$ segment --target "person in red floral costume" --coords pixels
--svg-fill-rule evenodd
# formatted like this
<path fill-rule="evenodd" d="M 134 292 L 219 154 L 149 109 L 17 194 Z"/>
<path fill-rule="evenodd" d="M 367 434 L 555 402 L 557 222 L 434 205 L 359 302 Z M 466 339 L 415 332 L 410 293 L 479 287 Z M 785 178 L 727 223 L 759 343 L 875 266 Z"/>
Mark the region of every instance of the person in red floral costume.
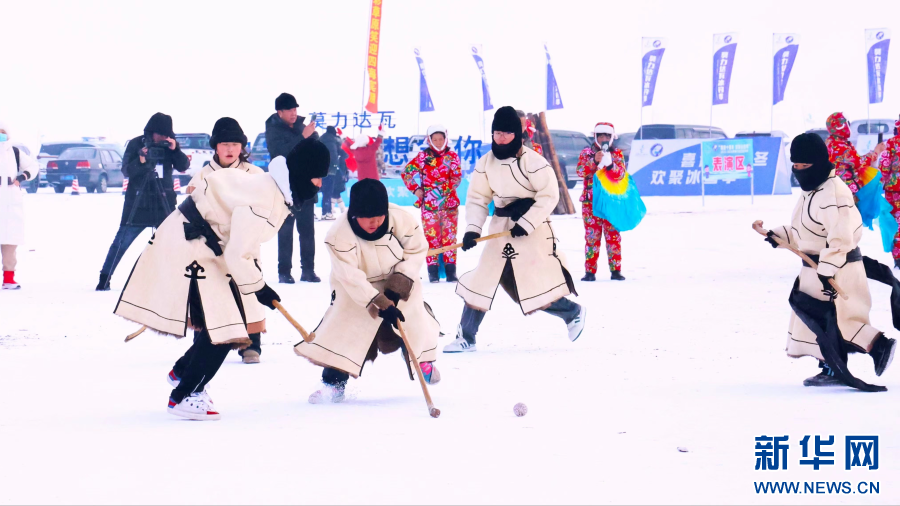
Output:
<path fill-rule="evenodd" d="M 880 168 L 884 185 L 886 200 L 891 204 L 892 208 L 891 214 L 900 222 L 900 119 L 895 123 L 894 136 L 886 142 L 884 153 L 881 157 L 880 162 Z M 900 268 L 900 229 L 894 236 L 892 255 L 894 259 L 895 267 Z"/>
<path fill-rule="evenodd" d="M 516 110 L 517 114 L 522 122 L 523 132 L 523 144 L 533 150 L 538 154 L 543 156 L 543 152 L 542 145 L 534 141 L 534 136 L 536 132 L 536 128 L 532 122 L 527 117 L 526 113 L 521 110 Z"/>
<path fill-rule="evenodd" d="M 879 155 L 884 149 L 884 144 L 879 144 L 874 151 L 861 158 L 852 144 L 848 140 L 851 134 L 849 122 L 841 112 L 836 112 L 829 116 L 826 122 L 827 129 L 830 135 L 826 142 L 830 160 L 835 168 L 835 174 L 847 184 L 854 196 L 863 185 L 860 179 L 860 172 L 863 168 L 874 165 Z"/>
<path fill-rule="evenodd" d="M 402 175 L 402 179 L 407 187 L 418 199 L 415 206 L 421 208 L 424 231 L 430 248 L 434 249 L 455 244 L 456 240 L 459 201 L 456 190 L 462 179 L 459 155 L 449 148 L 449 139 L 447 129 L 440 125 L 431 125 L 427 131 L 427 148 L 419 152 L 417 156 L 407 164 Z M 443 254 L 446 277 L 446 282 L 456 282 L 456 251 L 448 251 Z M 439 282 L 439 265 L 438 256 L 427 256 L 427 266 L 430 283 Z"/>
<path fill-rule="evenodd" d="M 614 127 L 611 123 L 601 122 L 594 127 L 594 143 L 581 152 L 577 166 L 577 175 L 584 178 L 584 188 L 580 198 L 585 229 L 585 275 L 581 281 L 595 281 L 599 251 L 601 243 L 601 234 L 605 239 L 609 267 L 612 280 L 624 280 L 621 271 L 621 235 L 608 221 L 595 216 L 593 212 L 593 185 L 595 173 L 599 170 L 605 170 L 611 181 L 619 181 L 626 175 L 626 167 L 623 154 L 620 149 L 611 147 L 612 141 L 616 139 Z"/>

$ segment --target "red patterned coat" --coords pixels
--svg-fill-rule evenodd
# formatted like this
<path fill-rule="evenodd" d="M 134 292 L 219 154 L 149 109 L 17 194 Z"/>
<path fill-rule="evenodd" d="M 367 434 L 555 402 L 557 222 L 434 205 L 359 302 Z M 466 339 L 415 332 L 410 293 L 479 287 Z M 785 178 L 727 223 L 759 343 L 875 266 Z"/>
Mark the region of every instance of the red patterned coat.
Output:
<path fill-rule="evenodd" d="M 456 190 L 462 179 L 459 155 L 448 148 L 441 152 L 436 152 L 433 148 L 429 147 L 424 150 L 420 151 L 416 157 L 407 164 L 401 177 L 409 190 L 414 193 L 419 189 L 423 189 L 424 195 L 423 202 L 417 202 L 417 206 L 423 207 L 425 211 L 436 211 L 446 209 L 456 209 L 460 203 Z"/>
<path fill-rule="evenodd" d="M 593 203 L 593 186 L 594 176 L 598 169 L 598 165 L 594 158 L 596 153 L 594 144 L 586 148 L 580 153 L 577 168 L 577 176 L 584 178 L 584 187 L 580 201 Z M 612 157 L 613 163 L 611 168 L 607 169 L 607 174 L 612 181 L 620 181 L 624 176 L 627 170 L 622 151 L 618 148 L 614 148 L 609 151 Z"/>
<path fill-rule="evenodd" d="M 886 141 L 886 148 L 882 155 L 880 166 L 885 192 L 900 192 L 900 134 Z"/>

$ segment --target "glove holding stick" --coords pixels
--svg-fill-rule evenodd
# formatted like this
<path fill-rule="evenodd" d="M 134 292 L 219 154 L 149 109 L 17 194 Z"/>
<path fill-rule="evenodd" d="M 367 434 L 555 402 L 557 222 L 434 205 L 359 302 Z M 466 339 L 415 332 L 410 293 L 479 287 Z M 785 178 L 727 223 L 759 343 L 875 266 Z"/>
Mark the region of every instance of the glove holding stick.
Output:
<path fill-rule="evenodd" d="M 802 252 L 792 245 L 781 239 L 772 232 L 763 228 L 763 223 L 760 219 L 752 223 L 752 228 L 760 234 L 766 237 L 765 240 L 771 244 L 774 243 L 791 251 L 800 257 L 808 265 L 815 270 L 818 268 L 818 264 L 814 261 L 806 254 Z M 848 297 L 833 278 L 823 278 L 823 288 L 826 281 L 838 296 L 847 301 Z M 830 296 L 831 294 L 825 293 Z"/>

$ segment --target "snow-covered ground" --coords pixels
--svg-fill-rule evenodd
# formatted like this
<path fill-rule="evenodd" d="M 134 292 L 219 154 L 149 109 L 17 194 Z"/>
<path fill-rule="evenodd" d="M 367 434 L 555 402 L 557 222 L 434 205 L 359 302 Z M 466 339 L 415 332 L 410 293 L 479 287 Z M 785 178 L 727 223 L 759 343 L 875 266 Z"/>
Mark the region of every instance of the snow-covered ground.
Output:
<path fill-rule="evenodd" d="M 350 400 L 340 405 L 310 405 L 306 398 L 318 385 L 321 370 L 292 353 L 299 336 L 279 314 L 271 312 L 260 365 L 242 365 L 234 352 L 208 388 L 224 418 L 217 422 L 187 422 L 166 414 L 166 374 L 190 342 L 146 333 L 126 345 L 122 340 L 136 326 L 111 314 L 121 288 L 150 231 L 139 238 L 114 275 L 111 292 L 94 292 L 98 272 L 121 216 L 121 194 L 60 196 L 46 190 L 25 197 L 28 245 L 19 248 L 18 292 L 0 292 L 0 384 L 4 385 L 0 417 L 0 503 L 742 503 L 900 503 L 900 364 L 876 379 L 868 356 L 852 356 L 850 365 L 859 378 L 890 387 L 887 393 L 866 394 L 847 389 L 804 389 L 802 380 L 818 371 L 814 359 L 791 360 L 783 354 L 789 311 L 786 298 L 800 262 L 787 251 L 773 251 L 749 226 L 757 217 L 771 226 L 788 222 L 795 198 L 789 197 L 709 197 L 702 208 L 699 198 L 647 198 L 648 217 L 636 231 L 624 233 L 624 282 L 611 282 L 601 269 L 598 283 L 577 283 L 579 303 L 588 305 L 587 328 L 577 343 L 568 342 L 563 323 L 545 314 L 524 317 L 502 292 L 481 328 L 478 353 L 438 357 L 443 380 L 430 391 L 443 416 L 430 419 L 417 382 L 410 382 L 399 354 L 379 357 L 350 388 Z M 320 244 L 316 262 L 322 284 L 280 285 L 276 277 L 277 240 L 263 245 L 265 275 L 294 316 L 308 328 L 315 327 L 329 302 L 329 260 Z M 761 480 L 830 481 L 881 481 L 879 495 L 756 495 L 753 483 Z M 881 435 L 879 471 L 843 470 L 844 435 Z M 425 284 L 425 292 L 443 327 L 442 346 L 452 340 L 463 304 L 451 284 Z M 754 436 L 790 435 L 789 471 L 755 472 Z M 583 230 L 579 215 L 553 218 L 572 273 L 578 280 L 583 273 Z M 818 471 L 799 465 L 801 437 L 835 435 L 836 465 Z M 885 287 L 873 285 L 873 324 L 893 337 Z M 865 232 L 863 252 L 888 263 L 876 232 Z M 480 250 L 460 254 L 460 271 L 474 267 Z M 511 408 L 519 401 L 529 405 L 526 417 L 516 418 Z M 320 242 L 330 223 L 318 222 L 315 229 Z"/>

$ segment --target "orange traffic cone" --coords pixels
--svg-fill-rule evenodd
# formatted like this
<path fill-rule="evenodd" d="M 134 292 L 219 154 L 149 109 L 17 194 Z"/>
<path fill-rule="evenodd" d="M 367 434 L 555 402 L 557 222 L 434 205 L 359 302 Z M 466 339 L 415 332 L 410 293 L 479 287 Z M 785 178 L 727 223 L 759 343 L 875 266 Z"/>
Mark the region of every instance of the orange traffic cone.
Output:
<path fill-rule="evenodd" d="M 122 193 L 124 194 L 127 192 L 128 182 L 129 181 L 128 178 L 124 178 L 123 181 Z"/>
<path fill-rule="evenodd" d="M 175 192 L 179 192 L 181 191 L 181 187 L 180 178 L 176 177 L 174 177 L 174 190 Z"/>
<path fill-rule="evenodd" d="M 80 193 L 77 176 L 73 180 L 71 187 L 71 195 L 80 195 Z"/>

